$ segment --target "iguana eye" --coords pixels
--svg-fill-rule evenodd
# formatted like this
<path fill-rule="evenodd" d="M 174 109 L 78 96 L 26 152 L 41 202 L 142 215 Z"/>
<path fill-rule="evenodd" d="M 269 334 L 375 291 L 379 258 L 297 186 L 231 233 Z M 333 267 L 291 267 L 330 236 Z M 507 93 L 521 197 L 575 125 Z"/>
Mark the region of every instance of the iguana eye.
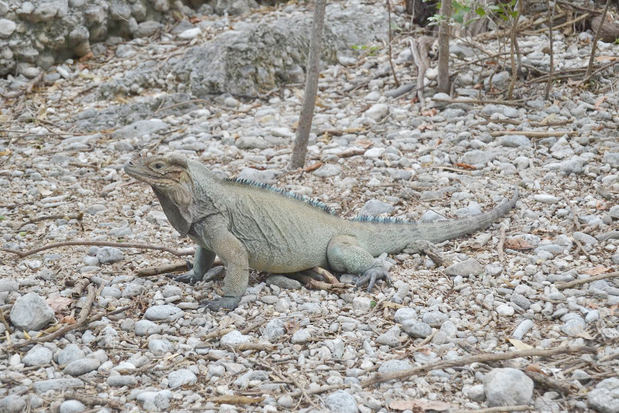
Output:
<path fill-rule="evenodd" d="M 164 164 L 161 162 L 155 162 L 152 166 L 154 169 L 159 170 L 163 169 L 164 168 Z"/>

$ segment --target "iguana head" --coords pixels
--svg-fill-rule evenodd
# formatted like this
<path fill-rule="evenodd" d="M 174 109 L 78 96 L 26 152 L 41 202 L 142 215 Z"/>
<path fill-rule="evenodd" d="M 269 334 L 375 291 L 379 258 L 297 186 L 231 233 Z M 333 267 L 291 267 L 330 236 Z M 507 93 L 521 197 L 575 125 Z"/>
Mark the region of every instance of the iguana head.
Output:
<path fill-rule="evenodd" d="M 186 210 L 191 202 L 192 198 L 192 181 L 188 169 L 187 161 L 183 157 L 171 155 L 172 156 L 159 156 L 141 157 L 131 160 L 125 165 L 124 169 L 127 174 L 141 181 L 148 183 L 153 189 L 159 198 L 164 197 L 178 208 L 182 210 Z"/>

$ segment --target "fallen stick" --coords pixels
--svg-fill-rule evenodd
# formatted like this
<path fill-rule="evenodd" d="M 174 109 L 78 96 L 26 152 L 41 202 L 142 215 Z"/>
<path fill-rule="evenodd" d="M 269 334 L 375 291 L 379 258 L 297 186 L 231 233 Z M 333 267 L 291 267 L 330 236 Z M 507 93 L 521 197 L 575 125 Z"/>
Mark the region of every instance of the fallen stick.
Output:
<path fill-rule="evenodd" d="M 522 371 L 533 380 L 537 384 L 548 389 L 554 390 L 559 392 L 565 395 L 569 394 L 573 390 L 569 383 L 564 383 L 543 374 L 537 372 L 526 370 Z"/>
<path fill-rule="evenodd" d="M 109 312 L 103 312 L 94 316 L 90 319 L 81 320 L 83 313 L 87 318 L 88 313 L 83 310 L 80 314 L 80 319 L 77 323 L 66 326 L 50 334 L 40 337 L 35 338 L 16 344 L 8 346 L 4 349 L 4 353 L 7 354 L 9 350 L 13 350 L 36 343 L 47 342 L 55 339 L 67 333 L 67 332 L 81 328 L 90 323 L 99 320 L 104 317 L 106 317 L 123 312 L 132 307 L 130 306 L 125 306 Z"/>
<path fill-rule="evenodd" d="M 560 136 L 567 135 L 575 135 L 578 133 L 575 131 L 526 131 L 509 130 L 505 131 L 501 131 L 491 132 L 491 136 L 495 137 L 499 136 L 508 135 L 522 135 L 535 138 L 546 137 Z"/>
<path fill-rule="evenodd" d="M 258 351 L 262 351 L 273 350 L 275 347 L 275 345 L 270 343 L 254 343 L 248 342 L 250 343 L 241 343 L 237 345 L 223 346 L 232 350 L 241 351 L 253 350 Z"/>
<path fill-rule="evenodd" d="M 417 374 L 432 370 L 461 366 L 474 363 L 483 362 L 501 361 L 511 359 L 522 357 L 534 357 L 532 356 L 545 357 L 558 354 L 589 353 L 595 353 L 598 351 L 592 347 L 582 346 L 574 347 L 561 347 L 550 349 L 533 349 L 500 353 L 483 353 L 455 360 L 435 362 L 412 368 L 396 372 L 385 374 L 377 374 L 371 378 L 361 382 L 361 387 L 367 387 L 374 384 L 395 379 L 404 379 Z M 306 393 L 311 394 L 318 394 L 331 391 L 340 390 L 349 387 L 345 384 L 335 384 L 333 385 L 328 385 L 312 390 L 307 390 Z M 299 390 L 289 394 L 293 397 L 299 397 L 303 393 Z"/>
<path fill-rule="evenodd" d="M 462 103 L 463 104 L 499 104 L 517 106 L 524 105 L 525 101 L 521 99 L 517 100 L 502 100 L 486 99 L 482 100 L 478 99 L 469 99 L 465 98 L 457 99 L 452 99 L 434 98 L 434 97 L 430 99 L 436 102 L 440 102 L 450 104 Z"/>
<path fill-rule="evenodd" d="M 14 249 L 0 248 L 1 251 L 17 255 L 21 258 L 46 250 L 66 246 L 107 246 L 119 248 L 126 248 L 149 249 L 164 251 L 177 256 L 193 255 L 194 251 L 193 249 L 175 249 L 163 246 L 159 246 L 147 244 L 135 243 L 123 243 L 102 241 L 76 240 L 74 241 L 67 241 L 49 244 L 41 247 L 25 251 L 13 250 Z"/>
<path fill-rule="evenodd" d="M 557 283 L 556 288 L 560 290 L 588 283 L 595 281 L 604 279 L 617 277 L 619 274 L 619 270 L 614 272 L 601 274 L 589 277 L 589 278 L 575 280 L 558 284 Z"/>
<path fill-rule="evenodd" d="M 172 263 L 174 264 L 169 264 L 149 267 L 141 269 L 136 271 L 136 275 L 139 277 L 145 277 L 174 272 L 188 269 L 187 263 Z"/>
<path fill-rule="evenodd" d="M 398 379 L 406 379 L 413 375 L 432 370 L 442 369 L 470 364 L 472 363 L 500 361 L 523 357 L 545 357 L 560 354 L 589 353 L 595 353 L 598 351 L 592 347 L 582 346 L 575 347 L 561 347 L 549 349 L 533 349 L 500 353 L 483 353 L 461 359 L 435 362 L 412 368 L 385 374 L 377 374 L 371 378 L 361 382 L 361 386 L 365 387 L 387 381 Z"/>
<path fill-rule="evenodd" d="M 245 405 L 257 404 L 263 401 L 265 397 L 253 397 L 233 395 L 223 395 L 208 399 L 209 402 L 220 404 Z"/>
<path fill-rule="evenodd" d="M 522 405 L 515 405 L 511 406 L 501 406 L 486 408 L 470 410 L 456 410 L 452 413 L 495 413 L 504 412 L 525 411 L 534 410 L 535 408 L 534 406 Z"/>

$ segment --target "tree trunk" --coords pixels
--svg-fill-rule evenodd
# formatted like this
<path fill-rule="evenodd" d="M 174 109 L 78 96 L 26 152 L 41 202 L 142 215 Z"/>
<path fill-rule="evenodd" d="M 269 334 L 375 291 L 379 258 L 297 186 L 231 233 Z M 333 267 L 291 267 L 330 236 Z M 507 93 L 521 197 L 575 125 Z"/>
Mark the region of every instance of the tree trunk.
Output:
<path fill-rule="evenodd" d="M 321 46 L 321 41 L 324 23 L 325 7 L 326 0 L 316 0 L 313 21 L 309 55 L 306 68 L 306 78 L 303 107 L 301 112 L 290 164 L 290 169 L 300 168 L 304 166 L 307 152 L 307 147 L 313 116 L 317 91 L 317 86 L 319 74 L 319 66 Z"/>
<path fill-rule="evenodd" d="M 451 0 L 443 0 L 441 4 L 441 8 L 440 12 L 441 16 L 441 21 L 439 27 L 439 34 L 438 38 L 439 48 L 438 75 L 438 90 L 445 93 L 450 93 L 449 68 L 449 45 L 450 29 L 449 25 L 451 16 Z"/>

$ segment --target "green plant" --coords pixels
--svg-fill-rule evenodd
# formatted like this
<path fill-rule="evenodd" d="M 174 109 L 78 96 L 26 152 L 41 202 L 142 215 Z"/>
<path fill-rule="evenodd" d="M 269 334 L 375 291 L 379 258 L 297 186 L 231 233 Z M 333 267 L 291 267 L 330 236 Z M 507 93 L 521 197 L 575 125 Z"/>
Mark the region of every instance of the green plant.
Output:
<path fill-rule="evenodd" d="M 380 49 L 380 47 L 376 45 L 371 46 L 365 45 L 352 45 L 351 48 L 352 49 L 356 51 L 360 51 L 367 52 L 368 55 L 372 56 L 377 55 L 377 53 Z"/>
<path fill-rule="evenodd" d="M 506 3 L 499 3 L 495 5 L 489 6 L 490 11 L 491 11 L 499 17 L 505 21 L 511 20 L 510 18 L 516 19 L 519 17 L 519 13 L 516 8 L 517 0 L 511 0 Z"/>

